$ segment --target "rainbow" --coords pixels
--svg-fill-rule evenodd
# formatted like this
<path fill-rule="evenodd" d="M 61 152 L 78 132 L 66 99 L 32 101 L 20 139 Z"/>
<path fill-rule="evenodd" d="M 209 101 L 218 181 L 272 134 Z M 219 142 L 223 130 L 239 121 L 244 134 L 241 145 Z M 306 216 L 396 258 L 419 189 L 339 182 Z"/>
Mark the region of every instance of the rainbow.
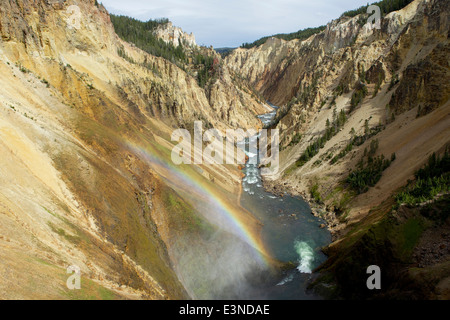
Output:
<path fill-rule="evenodd" d="M 226 202 L 208 183 L 207 179 L 198 174 L 191 174 L 181 166 L 178 166 L 167 160 L 156 151 L 150 151 L 150 148 L 146 149 L 128 140 L 126 144 L 131 150 L 147 161 L 154 170 L 164 179 L 176 187 L 183 187 L 188 190 L 189 194 L 195 194 L 196 199 L 202 199 L 205 203 L 209 204 L 210 209 L 220 216 L 221 222 L 226 222 L 228 232 L 229 231 L 255 249 L 255 256 L 259 261 L 265 265 L 269 265 L 269 256 L 260 239 L 241 219 L 245 209 L 235 207 Z"/>

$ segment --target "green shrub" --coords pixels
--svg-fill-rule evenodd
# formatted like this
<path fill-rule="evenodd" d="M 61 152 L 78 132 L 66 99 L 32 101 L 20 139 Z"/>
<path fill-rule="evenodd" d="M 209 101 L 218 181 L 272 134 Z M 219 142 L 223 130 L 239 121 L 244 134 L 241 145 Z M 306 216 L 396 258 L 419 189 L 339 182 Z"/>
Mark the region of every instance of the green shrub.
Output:
<path fill-rule="evenodd" d="M 355 89 L 351 99 L 350 110 L 349 112 L 351 113 L 352 111 L 356 109 L 356 108 L 363 100 L 367 95 L 368 91 L 366 86 L 362 83 L 359 83 Z"/>
<path fill-rule="evenodd" d="M 318 203 L 322 203 L 322 198 L 318 190 L 319 188 L 318 184 L 316 184 L 310 189 L 311 197 Z"/>
<path fill-rule="evenodd" d="M 125 16 L 118 16 L 111 14 L 111 22 L 113 23 L 115 31 L 120 38 L 135 45 L 139 48 L 154 56 L 165 58 L 165 59 L 175 63 L 181 67 L 186 63 L 186 55 L 182 45 L 176 47 L 172 44 L 167 43 L 155 36 L 153 32 L 158 26 L 167 24 L 169 20 L 165 18 L 164 19 L 150 20 L 143 22 L 133 18 Z M 127 58 L 123 51 L 118 53 L 123 57 Z"/>
<path fill-rule="evenodd" d="M 391 164 L 391 160 L 389 159 L 385 159 L 384 155 L 379 156 L 374 158 L 370 155 L 370 150 L 366 166 L 364 165 L 364 161 L 362 161 L 358 164 L 358 168 L 350 173 L 346 180 L 350 187 L 359 194 L 364 193 L 368 191 L 370 187 L 374 187 L 378 182 L 381 179 L 383 171 L 387 169 Z M 391 155 L 391 159 L 394 157 Z"/>
<path fill-rule="evenodd" d="M 336 109 L 333 115 L 333 120 L 332 124 L 328 119 L 326 127 L 325 133 L 306 148 L 306 149 L 299 159 L 295 163 L 296 167 L 300 167 L 307 163 L 309 160 L 319 153 L 320 149 L 324 147 L 327 141 L 328 141 L 339 132 L 340 128 L 343 127 L 347 120 L 347 116 L 343 108 L 337 115 Z"/>
<path fill-rule="evenodd" d="M 313 35 L 321 32 L 326 29 L 326 26 L 319 26 L 321 27 L 303 29 L 293 33 L 285 34 L 279 34 L 271 36 L 267 36 L 255 41 L 252 43 L 245 43 L 240 47 L 248 49 L 264 44 L 268 39 L 273 37 L 289 41 L 290 40 L 298 39 L 301 40 L 305 40 L 309 38 L 309 37 Z"/>
<path fill-rule="evenodd" d="M 381 10 L 382 15 L 385 15 L 393 11 L 396 11 L 401 9 L 406 6 L 414 0 L 383 0 L 381 1 L 375 2 L 372 4 L 379 6 Z M 367 13 L 367 9 L 369 5 L 365 5 L 367 6 L 362 6 L 356 9 L 347 11 L 342 14 L 342 16 L 353 17 L 357 16 L 355 15 L 363 14 Z"/>
<path fill-rule="evenodd" d="M 448 151 L 446 151 L 442 158 L 441 158 L 434 153 L 430 156 L 427 164 L 422 168 L 416 172 L 415 176 L 416 180 L 408 185 L 405 189 L 396 196 L 397 205 L 404 204 L 412 206 L 431 200 L 440 193 L 447 193 L 450 189 L 450 157 Z"/>

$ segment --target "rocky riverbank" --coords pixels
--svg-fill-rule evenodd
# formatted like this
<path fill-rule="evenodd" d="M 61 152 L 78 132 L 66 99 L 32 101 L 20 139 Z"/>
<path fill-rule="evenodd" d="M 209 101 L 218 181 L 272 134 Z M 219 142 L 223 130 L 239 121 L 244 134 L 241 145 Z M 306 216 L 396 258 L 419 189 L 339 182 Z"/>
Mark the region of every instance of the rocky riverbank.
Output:
<path fill-rule="evenodd" d="M 326 224 L 319 225 L 322 228 L 327 228 L 331 233 L 333 242 L 339 239 L 342 233 L 342 230 L 344 226 L 338 219 L 334 210 L 330 207 L 316 201 L 311 195 L 304 191 L 298 191 L 291 187 L 286 183 L 281 183 L 277 181 L 267 180 L 263 180 L 263 185 L 266 191 L 274 194 L 278 196 L 283 197 L 286 195 L 290 195 L 296 197 L 300 197 L 304 199 L 309 205 L 311 209 L 311 213 L 316 217 L 318 217 L 324 220 Z"/>

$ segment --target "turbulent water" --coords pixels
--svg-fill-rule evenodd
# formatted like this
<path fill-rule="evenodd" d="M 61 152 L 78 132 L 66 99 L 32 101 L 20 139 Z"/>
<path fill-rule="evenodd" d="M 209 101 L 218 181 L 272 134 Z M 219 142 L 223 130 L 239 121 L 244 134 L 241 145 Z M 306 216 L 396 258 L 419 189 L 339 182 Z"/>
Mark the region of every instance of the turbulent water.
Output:
<path fill-rule="evenodd" d="M 262 222 L 261 238 L 267 253 L 273 258 L 292 267 L 288 271 L 278 272 L 268 268 L 248 239 L 235 232 L 233 223 L 221 211 L 220 204 L 196 184 L 177 172 L 165 167 L 163 162 L 159 162 L 158 172 L 168 171 L 165 176 L 169 184 L 179 193 L 192 201 L 192 205 L 213 225 L 219 228 L 206 239 L 188 235 L 184 238 L 178 238 L 176 244 L 172 246 L 172 252 L 177 262 L 177 273 L 189 294 L 196 299 L 215 299 L 224 300 L 231 299 L 304 300 L 321 298 L 306 292 L 306 288 L 311 276 L 311 272 L 326 259 L 320 249 L 331 242 L 331 237 L 328 231 L 319 227 L 324 222 L 311 214 L 311 209 L 303 199 L 287 195 L 277 196 L 264 190 L 257 159 L 258 155 L 246 152 L 247 156 L 256 161 L 248 161 L 243 170 L 244 176 L 242 185 L 241 205 Z M 264 124 L 269 123 L 275 115 L 275 111 L 260 117 Z M 245 141 L 240 147 L 245 147 Z M 158 159 L 151 159 L 156 163 Z"/>
<path fill-rule="evenodd" d="M 261 285 L 259 289 L 249 294 L 251 298 L 276 299 L 315 299 L 320 298 L 306 292 L 307 283 L 313 270 L 326 260 L 326 256 L 320 251 L 321 247 L 329 244 L 331 240 L 331 234 L 325 229 L 321 229 L 322 220 L 312 215 L 310 207 L 303 199 L 286 195 L 282 197 L 276 196 L 264 190 L 260 173 L 260 169 L 249 161 L 243 170 L 245 177 L 243 181 L 243 194 L 241 198 L 241 204 L 258 218 L 264 225 L 262 232 L 264 244 L 273 257 L 283 262 L 294 262 L 297 268 L 283 273 Z M 275 111 L 260 117 L 264 124 L 269 123 L 275 115 Z M 258 155 L 247 153 L 250 159 Z"/>
<path fill-rule="evenodd" d="M 312 266 L 314 262 L 315 258 L 314 256 L 314 252 L 310 245 L 306 242 L 302 241 L 296 241 L 295 244 L 295 249 L 299 257 L 299 262 L 298 271 L 302 273 L 311 273 L 312 271 Z"/>

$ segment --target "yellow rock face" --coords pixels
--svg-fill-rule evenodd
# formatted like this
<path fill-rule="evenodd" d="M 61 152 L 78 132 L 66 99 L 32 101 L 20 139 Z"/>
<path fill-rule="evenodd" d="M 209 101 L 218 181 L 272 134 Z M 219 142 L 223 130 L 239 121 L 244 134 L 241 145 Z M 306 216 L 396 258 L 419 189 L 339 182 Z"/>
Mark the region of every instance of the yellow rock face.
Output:
<path fill-rule="evenodd" d="M 153 154 L 169 164 L 172 144 L 169 137 L 174 129 L 201 118 L 222 130 L 234 127 L 248 128 L 261 126 L 255 115 L 266 111 L 249 90 L 234 83 L 227 68 L 214 85 L 209 96 L 197 84 L 195 79 L 168 61 L 148 55 L 130 44 L 122 42 L 115 33 L 106 10 L 92 1 L 51 2 L 40 1 L 32 3 L 19 1 L 2 1 L 0 17 L 0 155 L 0 297 L 27 299 L 126 299 L 130 298 L 169 299 L 189 297 L 173 269 L 172 237 L 185 233 L 182 222 L 193 220 L 195 214 L 187 202 L 176 212 L 167 212 L 167 194 L 175 194 L 159 170 L 143 154 Z M 236 166 L 192 170 L 191 174 L 209 182 L 211 187 L 236 203 L 241 174 Z M 71 264 L 81 268 L 83 286 L 81 291 L 71 291 L 66 287 L 67 269 Z M 123 48 L 134 63 L 129 62 L 118 55 L 118 48 Z M 248 219 L 249 228 L 259 228 L 256 220 Z M 153 71 L 143 66 L 144 62 L 153 66 Z"/>

